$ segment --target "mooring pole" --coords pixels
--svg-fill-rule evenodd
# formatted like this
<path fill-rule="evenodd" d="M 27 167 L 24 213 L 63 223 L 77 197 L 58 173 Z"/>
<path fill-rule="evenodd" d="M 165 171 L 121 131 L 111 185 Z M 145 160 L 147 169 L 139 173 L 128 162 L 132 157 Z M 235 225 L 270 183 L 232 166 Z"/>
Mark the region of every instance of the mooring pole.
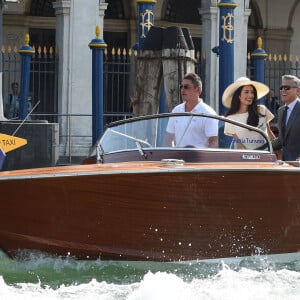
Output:
<path fill-rule="evenodd" d="M 28 113 L 28 99 L 29 95 L 30 77 L 30 67 L 32 55 L 35 53 L 34 49 L 30 46 L 29 45 L 29 34 L 25 34 L 25 44 L 18 52 L 20 53 L 21 57 L 21 75 L 20 90 L 19 111 L 19 119 L 23 120 L 27 117 Z"/>
<path fill-rule="evenodd" d="M 136 1 L 138 5 L 138 50 L 140 50 L 142 46 L 147 34 L 150 29 L 154 24 L 154 6 L 157 1 L 158 0 L 136 0 Z"/>
<path fill-rule="evenodd" d="M 225 108 L 222 103 L 222 96 L 224 91 L 230 83 L 231 84 L 234 80 L 234 10 L 237 4 L 230 0 L 221 0 L 218 6 L 220 10 L 219 39 L 219 47 L 218 51 L 219 57 L 219 114 L 222 115 L 225 113 Z"/>
<path fill-rule="evenodd" d="M 104 128 L 104 50 L 107 46 L 103 39 L 100 38 L 100 26 L 96 26 L 96 38 L 92 40 L 89 44 L 90 49 L 92 49 L 92 143 L 95 144 L 99 136 L 103 134 Z"/>
<path fill-rule="evenodd" d="M 257 49 L 255 49 L 251 54 L 252 59 L 253 57 L 254 63 L 254 80 L 264 83 L 265 81 L 265 60 L 267 56 L 267 54 L 263 48 L 262 47 L 262 38 L 260 37 L 258 37 L 257 42 Z M 259 100 L 259 101 L 261 104 L 265 104 L 265 99 L 264 97 L 260 99 Z"/>

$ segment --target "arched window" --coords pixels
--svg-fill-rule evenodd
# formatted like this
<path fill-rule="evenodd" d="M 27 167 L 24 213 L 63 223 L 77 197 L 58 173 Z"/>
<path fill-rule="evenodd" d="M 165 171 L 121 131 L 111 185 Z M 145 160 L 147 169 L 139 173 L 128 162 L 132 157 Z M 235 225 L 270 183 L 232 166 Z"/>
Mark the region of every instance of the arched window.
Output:
<path fill-rule="evenodd" d="M 250 1 L 249 6 L 250 10 L 251 8 L 251 13 L 249 17 L 248 23 L 248 27 L 254 29 L 259 29 L 263 27 L 261 17 L 259 10 L 255 1 Z"/>
<path fill-rule="evenodd" d="M 106 3 L 108 3 L 107 10 L 106 9 L 104 18 L 107 19 L 124 19 L 124 12 L 123 5 L 121 0 L 106 0 Z"/>
<path fill-rule="evenodd" d="M 256 1 L 252 0 L 251 0 L 249 4 L 249 8 L 251 9 L 251 13 L 248 20 L 248 28 L 254 31 L 255 32 L 255 36 L 258 34 L 259 29 L 262 29 L 263 27 L 262 20 L 259 8 L 257 5 Z M 257 47 L 257 43 L 256 36 L 255 39 L 248 39 L 247 44 L 247 51 L 248 53 L 252 53 Z"/>
<path fill-rule="evenodd" d="M 127 48 L 127 41 L 128 37 L 127 35 L 127 31 L 118 32 L 112 31 L 106 31 L 106 28 L 104 28 L 104 39 L 105 41 L 108 45 L 108 50 L 110 50 L 114 47 Z M 116 20 L 125 19 L 125 17 L 123 5 L 123 1 L 121 0 L 105 0 L 108 4 L 107 8 L 105 12 L 105 19 L 114 19 Z"/>
<path fill-rule="evenodd" d="M 30 15 L 33 16 L 38 16 L 55 17 L 55 12 L 52 3 L 56 0 L 32 0 L 30 10 Z M 121 0 L 105 0 L 108 5 L 107 9 L 105 12 L 105 18 L 110 19 L 124 19 L 124 12 L 123 5 Z"/>
<path fill-rule="evenodd" d="M 33 16 L 34 16 L 55 17 L 55 13 L 52 2 L 54 1 L 52 0 L 32 0 L 30 10 L 30 15 Z"/>
<path fill-rule="evenodd" d="M 200 15 L 198 10 L 201 6 L 201 0 L 190 0 L 186 1 L 182 0 L 169 0 L 166 7 L 165 16 L 165 20 L 169 21 L 170 22 L 175 22 L 191 24 L 202 24 L 201 15 Z"/>
<path fill-rule="evenodd" d="M 33 46 L 55 46 L 55 29 L 35 28 L 29 28 L 30 40 L 30 44 Z M 53 2 L 56 0 L 32 0 L 31 2 L 30 11 L 30 15 L 34 17 L 55 17 L 55 11 L 53 7 Z"/>

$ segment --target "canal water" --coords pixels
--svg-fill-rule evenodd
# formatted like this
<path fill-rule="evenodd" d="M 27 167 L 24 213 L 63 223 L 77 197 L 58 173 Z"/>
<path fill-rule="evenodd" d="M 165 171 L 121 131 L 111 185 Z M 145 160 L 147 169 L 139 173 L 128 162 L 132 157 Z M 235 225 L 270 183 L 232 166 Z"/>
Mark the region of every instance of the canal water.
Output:
<path fill-rule="evenodd" d="M 240 259 L 236 258 L 222 260 L 167 263 L 149 262 L 120 262 L 96 260 L 92 261 L 80 261 L 69 258 L 65 259 L 34 252 L 27 253 L 13 260 L 0 251 L 0 300 L 65 299 L 94 299 L 117 300 L 121 299 L 136 300 L 158 300 L 162 299 L 183 300 L 205 299 L 210 300 L 259 299 L 263 300 L 270 299 L 300 299 L 300 255 L 267 256 L 261 255 Z"/>

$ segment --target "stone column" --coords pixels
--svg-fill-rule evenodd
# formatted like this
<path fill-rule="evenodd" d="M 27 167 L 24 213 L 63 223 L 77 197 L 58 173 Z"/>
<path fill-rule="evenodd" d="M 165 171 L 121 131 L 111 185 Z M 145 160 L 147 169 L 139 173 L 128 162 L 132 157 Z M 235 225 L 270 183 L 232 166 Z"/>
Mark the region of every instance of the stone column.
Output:
<path fill-rule="evenodd" d="M 95 0 L 84 1 L 80 0 L 57 0 L 53 5 L 56 15 L 57 20 L 56 25 L 56 43 L 59 55 L 58 102 L 59 112 L 62 116 L 60 122 L 60 130 L 63 137 L 60 146 L 60 155 L 69 157 L 86 156 L 89 152 L 92 142 L 92 120 L 91 116 L 92 110 L 92 59 L 90 50 L 86 45 L 90 42 L 93 36 L 95 25 L 99 24 L 99 11 L 100 13 L 100 23 L 103 23 L 104 9 L 107 7 L 103 1 Z M 73 115 L 69 119 L 64 115 Z"/>
<path fill-rule="evenodd" d="M 2 53 L 0 50 L 0 121 L 8 120 L 4 117 L 3 96 L 2 85 L 2 80 L 3 76 L 2 71 L 3 66 L 2 65 Z M 2 40 L 3 40 L 2 36 L 3 34 L 3 5 L 1 0 L 0 3 L 0 42 L 2 46 Z"/>
<path fill-rule="evenodd" d="M 69 84 L 68 84 L 70 75 L 68 71 L 69 65 L 69 61 L 68 57 L 70 37 L 70 22 L 71 0 L 60 0 L 53 3 L 53 6 L 55 10 L 56 18 L 56 47 L 58 52 L 59 60 L 58 88 L 58 114 L 65 114 L 69 113 L 69 92 L 70 94 Z M 60 135 L 64 137 L 60 140 L 60 155 L 64 156 L 68 155 L 68 150 L 70 150 L 71 145 L 68 138 L 67 138 L 70 128 L 68 127 L 69 121 L 66 117 L 59 118 L 60 128 Z"/>
<path fill-rule="evenodd" d="M 100 25 L 100 31 L 101 29 L 100 36 L 103 37 L 104 20 L 105 11 L 106 11 L 108 4 L 109 3 L 105 3 L 105 0 L 99 0 L 99 20 L 97 24 L 98 25 Z"/>
<path fill-rule="evenodd" d="M 205 74 L 201 74 L 199 75 L 206 79 L 204 83 L 203 81 L 205 96 L 205 102 L 212 106 L 217 112 L 218 110 L 219 97 L 218 92 L 219 77 L 218 66 L 218 57 L 212 52 L 212 48 L 218 46 L 218 9 L 216 0 L 202 0 L 202 8 L 198 10 L 202 17 L 202 29 L 203 33 L 202 44 L 202 54 L 201 52 L 202 60 L 205 56 Z"/>
<path fill-rule="evenodd" d="M 242 76 L 246 76 L 247 70 L 247 47 L 248 25 L 248 21 L 251 11 L 249 8 L 249 0 L 235 0 L 237 6 L 235 9 L 234 25 L 238 30 L 234 31 L 235 38 L 234 49 L 234 62 L 235 60 L 234 69 L 234 80 Z"/>

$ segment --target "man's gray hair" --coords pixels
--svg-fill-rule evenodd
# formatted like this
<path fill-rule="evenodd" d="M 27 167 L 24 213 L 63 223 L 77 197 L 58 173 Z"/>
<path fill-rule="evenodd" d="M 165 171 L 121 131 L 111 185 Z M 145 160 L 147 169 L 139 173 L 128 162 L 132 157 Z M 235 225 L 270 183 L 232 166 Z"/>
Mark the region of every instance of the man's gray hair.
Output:
<path fill-rule="evenodd" d="M 202 89 L 202 81 L 200 77 L 200 76 L 195 73 L 189 73 L 184 75 L 183 79 L 190 80 L 191 80 L 194 86 L 195 87 L 200 86 Z"/>
<path fill-rule="evenodd" d="M 295 86 L 296 87 L 300 87 L 300 80 L 297 76 L 291 75 L 283 75 L 282 78 L 282 80 L 292 80 Z"/>

